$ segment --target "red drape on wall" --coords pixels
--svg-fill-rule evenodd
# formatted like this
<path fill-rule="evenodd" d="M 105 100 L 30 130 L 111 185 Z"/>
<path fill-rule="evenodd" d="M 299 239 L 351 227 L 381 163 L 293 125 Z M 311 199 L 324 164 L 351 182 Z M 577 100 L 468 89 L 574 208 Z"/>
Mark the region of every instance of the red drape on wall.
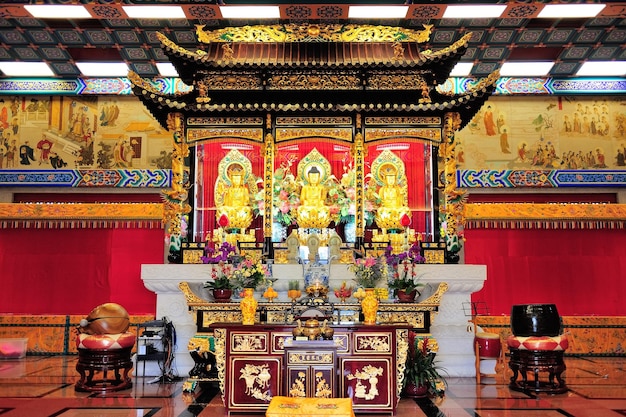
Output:
<path fill-rule="evenodd" d="M 154 314 L 156 307 L 156 295 L 144 287 L 140 275 L 141 264 L 163 263 L 164 233 L 162 229 L 4 229 L 0 234 L 0 265 L 2 288 L 0 292 L 0 313 L 27 314 L 86 314 L 97 305 L 106 302 L 115 302 L 124 306 L 130 314 Z"/>
<path fill-rule="evenodd" d="M 589 230 L 473 229 L 466 230 L 465 259 L 466 264 L 483 264 L 487 266 L 487 280 L 482 290 L 472 295 L 473 302 L 485 302 L 491 315 L 510 314 L 512 304 L 555 303 L 561 315 L 626 315 L 626 307 L 623 298 L 626 293 L 626 252 L 624 248 L 625 230 Z"/>

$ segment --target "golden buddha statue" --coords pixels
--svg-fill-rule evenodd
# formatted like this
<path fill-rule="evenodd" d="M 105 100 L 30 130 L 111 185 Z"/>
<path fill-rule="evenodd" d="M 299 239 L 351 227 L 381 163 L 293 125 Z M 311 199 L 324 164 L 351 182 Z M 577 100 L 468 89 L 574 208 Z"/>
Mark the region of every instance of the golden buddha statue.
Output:
<path fill-rule="evenodd" d="M 301 190 L 300 197 L 300 205 L 297 209 L 297 222 L 299 227 L 304 228 L 327 228 L 330 222 L 330 211 L 325 202 L 327 194 L 327 190 L 325 185 L 321 184 L 321 173 L 318 167 L 314 165 L 308 171 L 306 175 L 306 181 Z"/>
<path fill-rule="evenodd" d="M 410 211 L 406 203 L 407 199 L 406 194 L 406 189 L 401 187 L 397 182 L 397 168 L 392 165 L 388 165 L 379 171 L 383 181 L 383 184 L 378 191 L 378 195 L 380 199 L 380 204 L 376 212 L 375 219 L 378 226 L 383 229 L 395 229 L 404 228 L 401 224 L 401 219 L 404 214 L 410 215 Z"/>
<path fill-rule="evenodd" d="M 217 211 L 215 217 L 219 219 L 223 214 L 228 218 L 228 227 L 236 229 L 245 229 L 252 223 L 252 209 L 250 199 L 250 192 L 244 181 L 244 168 L 238 164 L 231 164 L 227 170 L 227 177 L 230 184 L 226 184 L 223 188 L 223 192 L 220 198 L 216 198 Z"/>

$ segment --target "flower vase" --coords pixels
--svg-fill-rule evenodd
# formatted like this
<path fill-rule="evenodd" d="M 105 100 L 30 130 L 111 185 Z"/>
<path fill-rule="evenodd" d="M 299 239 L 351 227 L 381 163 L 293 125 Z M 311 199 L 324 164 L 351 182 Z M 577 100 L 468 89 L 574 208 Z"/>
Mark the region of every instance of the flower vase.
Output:
<path fill-rule="evenodd" d="M 257 300 L 254 297 L 254 288 L 244 288 L 244 296 L 240 303 L 240 308 L 242 316 L 242 324 L 247 325 L 252 325 L 255 323 L 256 311 L 258 304 Z"/>
<path fill-rule="evenodd" d="M 417 385 L 412 382 L 407 382 L 404 388 L 403 392 L 403 396 L 409 398 L 426 398 L 428 395 L 428 386 L 424 385 Z"/>
<path fill-rule="evenodd" d="M 397 290 L 396 294 L 398 299 L 398 302 L 403 303 L 411 303 L 415 301 L 415 298 L 417 294 L 417 290 L 412 290 L 414 291 L 407 292 L 404 290 Z"/>
<path fill-rule="evenodd" d="M 369 288 L 365 290 L 366 295 L 361 302 L 361 308 L 364 318 L 364 323 L 369 325 L 376 324 L 377 313 L 379 304 L 379 301 L 377 297 L 373 288 Z"/>
<path fill-rule="evenodd" d="M 215 302 L 230 302 L 232 295 L 232 289 L 216 288 L 211 292 L 213 292 L 213 296 L 215 300 Z"/>

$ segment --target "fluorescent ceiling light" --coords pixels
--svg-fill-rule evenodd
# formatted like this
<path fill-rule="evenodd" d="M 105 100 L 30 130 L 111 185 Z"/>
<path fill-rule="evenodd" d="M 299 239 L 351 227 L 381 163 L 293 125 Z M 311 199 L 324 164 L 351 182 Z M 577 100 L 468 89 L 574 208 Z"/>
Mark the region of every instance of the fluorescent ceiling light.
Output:
<path fill-rule="evenodd" d="M 450 74 L 450 76 L 457 77 L 465 77 L 470 75 L 474 64 L 471 62 L 458 62 L 452 70 Z"/>
<path fill-rule="evenodd" d="M 0 62 L 0 70 L 7 76 L 29 77 L 40 76 L 55 76 L 55 74 L 46 63 L 42 62 Z"/>
<path fill-rule="evenodd" d="M 179 6 L 122 6 L 122 7 L 129 18 L 144 19 L 186 19 L 183 9 Z"/>
<path fill-rule="evenodd" d="M 358 19 L 363 18 L 379 18 L 383 19 L 390 18 L 405 18 L 407 14 L 409 6 L 349 6 L 348 18 L 354 18 Z"/>
<path fill-rule="evenodd" d="M 280 18 L 280 10 L 278 6 L 220 6 L 220 10 L 223 18 L 232 19 L 257 19 Z"/>
<path fill-rule="evenodd" d="M 590 61 L 583 64 L 576 74 L 578 76 L 622 76 L 626 75 L 626 61 Z"/>
<path fill-rule="evenodd" d="M 25 5 L 24 7 L 34 18 L 62 18 L 66 19 L 79 18 L 92 18 L 92 16 L 84 6 L 78 5 Z"/>
<path fill-rule="evenodd" d="M 507 6 L 505 5 L 448 5 L 442 17 L 445 18 L 499 18 Z"/>
<path fill-rule="evenodd" d="M 161 76 L 168 77 L 179 77 L 179 75 L 176 70 L 172 63 L 156 63 L 156 65 Z"/>
<path fill-rule="evenodd" d="M 542 62 L 518 61 L 516 62 L 505 62 L 500 69 L 500 76 L 546 76 L 555 63 L 550 61 Z"/>
<path fill-rule="evenodd" d="M 77 62 L 76 65 L 84 76 L 103 77 L 120 77 L 127 76 L 129 70 L 126 63 L 120 62 Z"/>
<path fill-rule="evenodd" d="M 593 17 L 600 13 L 604 9 L 606 5 L 602 4 L 546 4 L 536 17 L 541 18 L 572 18 Z"/>

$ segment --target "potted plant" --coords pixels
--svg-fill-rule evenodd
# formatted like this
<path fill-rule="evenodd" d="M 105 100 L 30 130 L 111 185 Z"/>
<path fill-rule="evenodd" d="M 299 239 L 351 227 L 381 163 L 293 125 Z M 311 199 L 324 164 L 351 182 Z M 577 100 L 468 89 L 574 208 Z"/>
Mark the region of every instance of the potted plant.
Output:
<path fill-rule="evenodd" d="M 403 384 L 405 396 L 414 398 L 423 397 L 428 397 L 441 400 L 444 396 L 447 383 L 441 373 L 445 371 L 436 364 L 435 358 L 438 346 L 435 340 L 431 338 L 419 336 L 414 332 L 409 332 L 409 348 L 407 356 L 406 365 Z"/>
<path fill-rule="evenodd" d="M 238 286 L 238 284 L 233 273 L 234 267 L 230 264 L 223 262 L 221 262 L 214 266 L 211 272 L 211 280 L 204 283 L 204 288 L 208 288 L 212 291 L 215 301 L 220 302 L 226 302 L 230 301 L 233 292 Z"/>
<path fill-rule="evenodd" d="M 419 289 L 424 285 L 419 281 L 421 276 L 417 275 L 413 264 L 420 264 L 425 262 L 425 258 L 421 256 L 420 250 L 417 245 L 413 245 L 409 250 L 398 254 L 393 254 L 390 246 L 385 253 L 385 258 L 391 272 L 388 277 L 388 287 L 397 298 L 399 302 L 413 302 L 416 296 L 419 296 Z"/>

